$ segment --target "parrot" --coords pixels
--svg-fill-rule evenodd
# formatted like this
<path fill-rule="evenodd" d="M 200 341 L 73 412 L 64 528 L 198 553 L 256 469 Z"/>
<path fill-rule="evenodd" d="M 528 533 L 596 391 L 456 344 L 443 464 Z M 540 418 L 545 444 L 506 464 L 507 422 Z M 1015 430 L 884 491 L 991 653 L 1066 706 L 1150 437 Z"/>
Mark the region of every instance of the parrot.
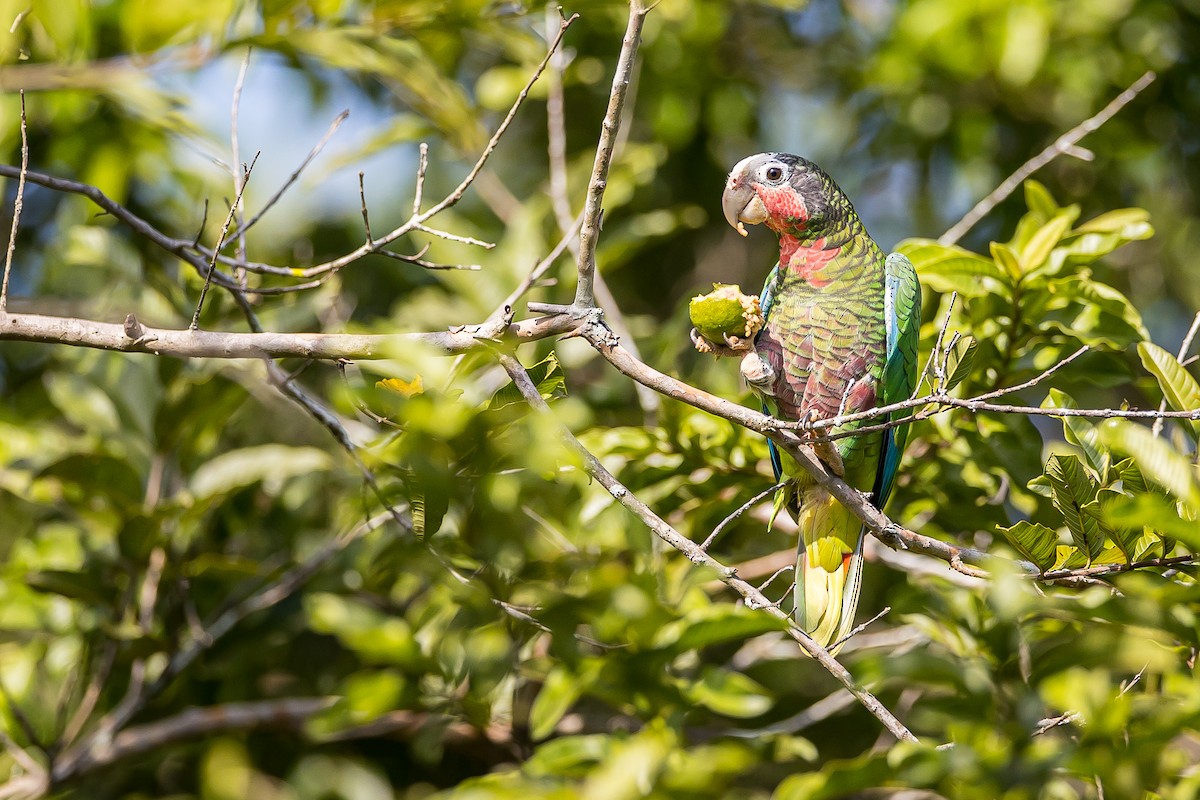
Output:
<path fill-rule="evenodd" d="M 784 420 L 817 421 L 910 399 L 915 389 L 922 291 L 913 265 L 902 253 L 886 255 L 869 235 L 847 196 L 824 170 L 802 157 L 785 153 L 760 153 L 740 160 L 729 174 L 722 198 L 723 216 L 743 237 L 746 224 L 764 224 L 778 236 L 779 258 L 766 280 L 759 303 L 765 322 L 741 363 L 741 374 L 760 398 L 765 412 Z M 796 623 L 817 642 L 836 651 L 853 627 L 861 583 L 865 528 L 861 521 L 787 455 L 768 442 L 775 480 L 786 484 L 778 491 L 772 522 L 783 506 L 793 514 L 799 529 L 794 597 Z M 882 510 L 891 492 L 908 433 L 907 424 L 881 431 L 868 432 L 814 445 L 814 450 L 825 465 Z M 840 434 L 883 421 L 877 417 L 836 427 Z M 906 412 L 893 412 L 896 420 L 906 418 Z"/>

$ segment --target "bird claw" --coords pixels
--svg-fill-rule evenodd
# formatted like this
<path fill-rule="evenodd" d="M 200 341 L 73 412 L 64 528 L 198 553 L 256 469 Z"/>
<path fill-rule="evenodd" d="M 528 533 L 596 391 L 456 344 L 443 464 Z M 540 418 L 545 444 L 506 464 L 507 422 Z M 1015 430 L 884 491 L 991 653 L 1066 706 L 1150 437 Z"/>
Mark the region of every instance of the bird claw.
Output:
<path fill-rule="evenodd" d="M 843 460 L 834 442 L 828 441 L 813 443 L 813 449 L 818 458 L 836 475 L 841 478 L 845 478 L 845 468 Z"/>
<path fill-rule="evenodd" d="M 743 356 L 740 366 L 740 371 L 743 377 L 750 386 L 761 393 L 772 396 L 774 395 L 773 387 L 775 380 L 775 373 L 770 364 L 755 351 L 751 351 Z"/>
<path fill-rule="evenodd" d="M 826 440 L 827 441 L 815 441 L 811 445 L 815 454 L 834 474 L 841 478 L 845 478 L 845 468 L 843 460 L 835 442 Z M 814 429 L 814 424 L 822 418 L 820 413 L 815 409 L 810 409 L 808 413 L 801 417 L 801 431 L 807 436 L 812 436 Z"/>
<path fill-rule="evenodd" d="M 690 338 L 697 351 L 727 357 L 740 357 L 753 347 L 753 342 L 751 338 L 744 338 L 723 334 L 724 343 L 720 343 L 706 337 L 693 327 L 690 332 Z"/>

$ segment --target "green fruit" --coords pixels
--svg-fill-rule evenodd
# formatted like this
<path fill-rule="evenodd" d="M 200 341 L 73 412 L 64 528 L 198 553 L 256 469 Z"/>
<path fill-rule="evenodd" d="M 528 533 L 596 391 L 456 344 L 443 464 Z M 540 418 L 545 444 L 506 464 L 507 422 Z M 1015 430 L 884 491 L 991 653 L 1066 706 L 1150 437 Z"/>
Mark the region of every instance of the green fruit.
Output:
<path fill-rule="evenodd" d="M 762 327 L 763 321 L 760 311 L 758 298 L 742 294 L 739 287 L 735 285 L 714 284 L 714 291 L 692 298 L 689 305 L 689 313 L 692 324 L 703 337 L 719 344 L 725 344 L 729 338 L 749 339 Z"/>

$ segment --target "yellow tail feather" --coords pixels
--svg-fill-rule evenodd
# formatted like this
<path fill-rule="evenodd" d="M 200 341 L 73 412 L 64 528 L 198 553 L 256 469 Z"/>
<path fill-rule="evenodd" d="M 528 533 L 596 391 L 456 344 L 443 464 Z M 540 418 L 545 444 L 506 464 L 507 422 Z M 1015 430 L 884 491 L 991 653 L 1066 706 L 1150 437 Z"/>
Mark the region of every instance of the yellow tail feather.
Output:
<path fill-rule="evenodd" d="M 795 611 L 797 623 L 822 646 L 828 647 L 844 638 L 852 628 L 861 585 L 863 530 L 862 522 L 821 487 L 811 487 L 800 493 L 797 520 L 800 533 L 796 565 Z"/>

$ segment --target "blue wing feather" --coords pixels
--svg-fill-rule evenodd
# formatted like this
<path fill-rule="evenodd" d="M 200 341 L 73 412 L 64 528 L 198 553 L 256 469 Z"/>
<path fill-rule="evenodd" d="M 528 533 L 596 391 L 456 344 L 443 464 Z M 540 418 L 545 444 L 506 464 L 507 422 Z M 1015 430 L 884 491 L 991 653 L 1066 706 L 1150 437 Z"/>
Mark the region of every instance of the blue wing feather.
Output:
<path fill-rule="evenodd" d="M 903 254 L 891 253 L 885 261 L 885 295 L 884 318 L 886 329 L 886 358 L 882 384 L 884 388 L 882 404 L 889 404 L 909 398 L 915 388 L 917 347 L 919 342 L 919 333 L 921 298 L 920 285 L 911 262 Z M 872 493 L 873 504 L 878 508 L 882 508 L 890 495 L 907 438 L 908 429 L 906 425 L 884 431 L 881 455 Z M 891 415 L 894 419 L 904 412 Z"/>
<path fill-rule="evenodd" d="M 760 298 L 760 309 L 765 323 L 774 304 L 774 297 L 773 288 L 778 276 L 778 265 L 776 265 L 766 279 Z M 782 464 L 780 454 L 776 446 L 772 441 L 768 440 L 769 454 L 776 482 L 779 482 L 782 475 Z M 765 400 L 762 404 L 763 413 L 770 415 L 774 413 Z"/>

